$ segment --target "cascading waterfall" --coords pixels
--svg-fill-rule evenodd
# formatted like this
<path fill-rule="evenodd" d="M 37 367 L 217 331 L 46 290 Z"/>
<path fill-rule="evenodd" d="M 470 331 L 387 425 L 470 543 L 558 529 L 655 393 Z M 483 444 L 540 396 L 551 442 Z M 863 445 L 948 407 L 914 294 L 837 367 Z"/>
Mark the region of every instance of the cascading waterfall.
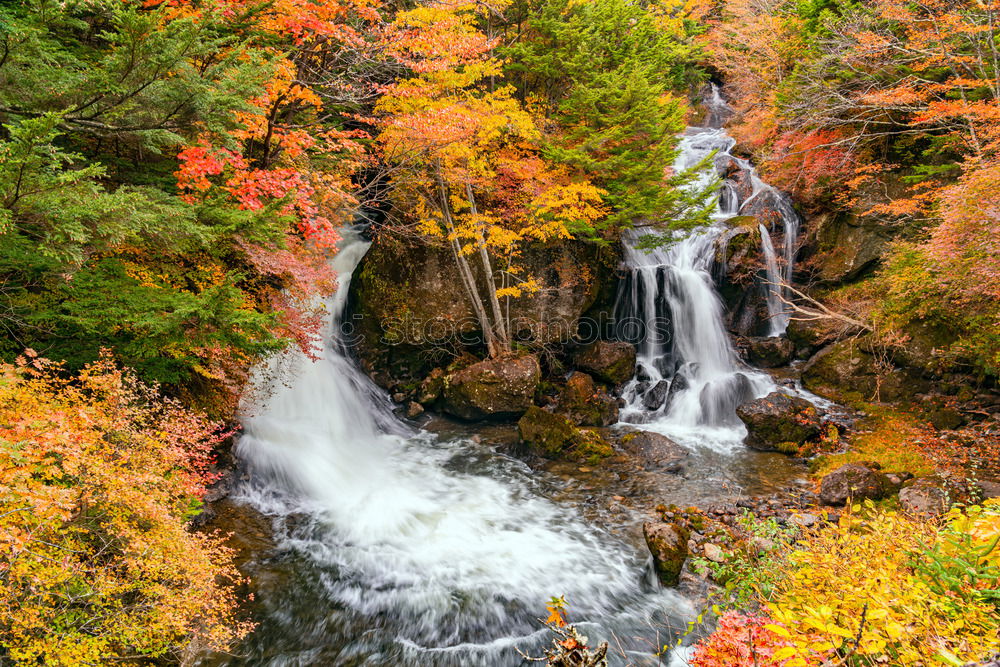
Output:
<path fill-rule="evenodd" d="M 281 665 L 326 664 L 500 665 L 521 663 L 511 646 L 534 650 L 545 636 L 537 621 L 550 595 L 565 595 L 573 605 L 573 617 L 594 640 L 614 631 L 633 637 L 650 621 L 681 627 L 692 610 L 682 598 L 649 580 L 648 556 L 539 495 L 538 484 L 520 461 L 475 449 L 470 440 L 447 442 L 405 426 L 392 415 L 389 401 L 349 359 L 337 338 L 351 273 L 368 246 L 356 234 L 347 234 L 335 262 L 341 285 L 327 305 L 331 317 L 320 360 L 314 362 L 292 350 L 257 375 L 257 386 L 268 388 L 266 404 L 246 413 L 237 454 L 249 465 L 251 481 L 239 489 L 239 497 L 274 518 L 281 551 L 310 571 L 309 581 L 294 581 L 295 612 L 273 599 L 265 621 L 250 640 L 260 642 L 256 664 Z M 635 658 L 650 660 L 648 647 L 640 648 Z"/>
<path fill-rule="evenodd" d="M 765 262 L 767 283 L 766 288 L 766 301 L 768 313 L 768 330 L 771 337 L 779 336 L 787 329 L 788 319 L 782 299 L 782 289 L 781 284 L 784 277 L 779 269 L 774 248 L 768 230 L 762 223 L 758 225 Z"/>
<path fill-rule="evenodd" d="M 749 160 L 733 156 L 730 151 L 736 142 L 725 135 L 728 141 L 720 142 L 718 148 L 720 152 L 716 162 L 735 165 L 737 178 L 724 181 L 721 186 L 719 216 L 753 215 L 767 222 L 767 226 L 761 226 L 761 250 L 767 266 L 767 276 L 768 336 L 778 336 L 784 334 L 790 319 L 783 299 L 788 299 L 788 289 L 784 286 L 792 283 L 800 222 L 800 218 L 787 196 L 763 181 Z M 719 87 L 713 83 L 706 103 L 707 111 L 705 128 L 719 130 L 733 112 L 722 96 Z M 783 270 L 778 270 L 776 253 L 770 235 L 776 219 L 780 219 L 782 226 L 782 250 Z"/>
<path fill-rule="evenodd" d="M 782 300 L 782 281 L 791 282 L 798 225 L 798 216 L 783 195 L 761 181 L 753 167 L 745 160 L 730 155 L 736 142 L 719 126 L 730 110 L 714 85 L 709 103 L 708 128 L 689 128 L 681 140 L 679 156 L 674 166 L 678 171 L 692 167 L 714 151 L 716 168 L 722 177 L 735 164 L 737 177 L 722 182 L 713 224 L 688 232 L 677 232 L 672 243 L 648 252 L 638 248 L 640 233 L 625 236 L 625 264 L 629 271 L 616 306 L 616 321 L 620 334 L 637 341 L 638 374 L 624 389 L 623 422 L 639 422 L 691 445 L 710 445 L 727 450 L 741 443 L 746 431 L 734 412 L 738 405 L 776 389 L 770 377 L 747 367 L 737 359 L 723 321 L 723 310 L 710 275 L 718 248 L 729 242 L 725 220 L 737 214 L 776 214 L 784 223 L 784 273 L 780 269 L 767 226 L 759 225 L 767 278 L 768 333 L 772 336 L 782 335 L 789 321 Z M 740 202 L 740 183 L 750 194 Z M 702 174 L 699 186 L 715 174 Z"/>
<path fill-rule="evenodd" d="M 549 638 L 537 621 L 551 595 L 569 599 L 574 623 L 596 643 L 604 638 L 626 651 L 624 660 L 615 649 L 610 664 L 661 664 L 644 636 L 661 645 L 679 634 L 695 613 L 688 600 L 655 582 L 645 549 L 581 519 L 572 504 L 558 504 L 548 498 L 566 489 L 560 479 L 534 473 L 524 464 L 468 437 L 438 437 L 397 420 L 390 400 L 352 362 L 341 326 L 351 275 L 368 248 L 361 236 L 349 230 L 333 263 L 341 285 L 325 304 L 329 316 L 318 361 L 291 349 L 255 373 L 254 385 L 262 398 L 245 406 L 237 452 L 248 472 L 232 496 L 270 517 L 274 546 L 254 551 L 259 626 L 235 656 L 215 656 L 210 665 L 286 667 L 323 664 L 496 666 L 522 664 L 514 646 L 538 654 Z M 675 238 L 675 243 L 648 253 L 637 249 L 638 234 L 625 239 L 629 275 L 617 308 L 619 318 L 629 317 L 642 328 L 637 377 L 625 387 L 624 421 L 640 421 L 689 445 L 710 445 L 691 456 L 692 483 L 699 493 L 729 479 L 729 460 L 740 477 L 736 484 L 754 483 L 747 454 L 727 454 L 745 433 L 733 410 L 743 399 L 768 393 L 774 387 L 769 377 L 742 365 L 731 347 L 710 273 L 716 248 L 726 230 L 721 221 L 746 207 L 738 183 L 726 182 L 715 224 Z M 720 129 L 691 130 L 683 139 L 678 167 L 690 166 L 715 149 L 727 159 L 734 142 Z M 712 118 L 720 124 L 728 112 L 719 106 Z"/>

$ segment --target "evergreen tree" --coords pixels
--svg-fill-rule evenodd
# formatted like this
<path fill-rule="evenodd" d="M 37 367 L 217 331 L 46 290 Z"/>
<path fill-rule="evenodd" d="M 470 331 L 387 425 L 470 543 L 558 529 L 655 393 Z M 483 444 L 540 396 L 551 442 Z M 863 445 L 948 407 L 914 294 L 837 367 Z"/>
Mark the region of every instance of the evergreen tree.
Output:
<path fill-rule="evenodd" d="M 669 170 L 675 156 L 676 138 L 685 126 L 686 104 L 671 92 L 698 80 L 691 68 L 693 46 L 660 28 L 655 15 L 638 4 L 622 0 L 577 3 L 572 0 L 545 0 L 519 7 L 526 17 L 520 27 L 521 37 L 507 51 L 507 71 L 525 101 L 541 103 L 551 121 L 547 153 L 552 160 L 583 169 L 607 192 L 606 199 L 614 211 L 604 224 L 617 226 L 701 223 L 707 214 L 705 194 L 681 187 L 690 181 L 690 174 L 674 175 Z"/>

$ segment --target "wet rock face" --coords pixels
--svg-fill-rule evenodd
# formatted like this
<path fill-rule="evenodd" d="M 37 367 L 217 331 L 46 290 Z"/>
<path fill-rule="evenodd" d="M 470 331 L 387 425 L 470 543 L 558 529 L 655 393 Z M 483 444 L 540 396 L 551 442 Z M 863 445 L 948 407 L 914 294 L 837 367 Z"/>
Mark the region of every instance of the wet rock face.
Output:
<path fill-rule="evenodd" d="M 353 320 L 364 333 L 385 337 L 385 344 L 405 344 L 426 347 L 455 336 L 476 334 L 479 326 L 460 281 L 451 251 L 444 243 L 381 234 L 377 236 L 355 274 L 350 287 Z M 577 331 L 578 318 L 594 304 L 603 283 L 613 279 L 614 251 L 578 241 L 563 241 L 558 243 L 533 245 L 526 248 L 518 261 L 527 274 L 537 280 L 541 289 L 534 294 L 512 299 L 509 304 L 513 334 L 542 343 L 562 342 Z M 480 274 L 480 288 L 486 289 Z"/>
<path fill-rule="evenodd" d="M 687 377 L 681 373 L 676 373 L 670 382 L 670 385 L 665 400 L 665 406 L 668 411 L 676 395 L 690 387 L 690 383 Z"/>
<path fill-rule="evenodd" d="M 899 491 L 899 499 L 901 507 L 910 514 L 924 516 L 939 516 L 947 511 L 950 505 L 950 495 L 946 484 L 943 480 L 932 477 L 916 478 Z"/>
<path fill-rule="evenodd" d="M 620 441 L 622 449 L 627 453 L 635 457 L 646 470 L 656 470 L 673 473 L 680 472 L 689 453 L 687 449 L 665 436 L 657 433 L 645 431 L 639 431 L 625 434 Z"/>
<path fill-rule="evenodd" d="M 830 505 L 844 505 L 850 500 L 872 499 L 877 500 L 892 494 L 893 486 L 884 474 L 866 465 L 859 463 L 850 463 L 844 465 L 823 477 L 820 487 L 820 500 L 824 503 Z"/>
<path fill-rule="evenodd" d="M 643 405 L 646 410 L 652 411 L 656 410 L 665 404 L 669 392 L 670 382 L 664 380 L 660 380 L 643 395 Z"/>
<path fill-rule="evenodd" d="M 442 409 L 451 415 L 469 420 L 486 419 L 503 419 L 516 417 L 522 414 L 531 406 L 541 375 L 538 358 L 532 355 L 491 359 L 474 364 L 447 376 L 444 380 Z"/>
<path fill-rule="evenodd" d="M 567 380 L 559 398 L 559 410 L 577 425 L 590 426 L 607 426 L 618 421 L 619 409 L 618 400 L 596 385 L 592 377 L 583 372 L 573 372 Z"/>
<path fill-rule="evenodd" d="M 733 228 L 720 237 L 716 251 L 714 269 L 718 292 L 724 306 L 726 325 L 731 332 L 743 336 L 766 332 L 766 292 L 759 276 L 765 267 L 761 249 L 758 221 L 752 216 L 738 216 L 726 222 Z"/>
<path fill-rule="evenodd" d="M 590 460 L 596 460 L 613 454 L 613 449 L 598 433 L 592 430 L 579 428 L 565 416 L 552 413 L 532 405 L 518 421 L 518 428 L 521 441 L 537 454 L 549 458 L 566 458 Z"/>
<path fill-rule="evenodd" d="M 654 559 L 654 567 L 661 582 L 667 586 L 676 586 L 688 552 L 688 531 L 678 525 L 664 522 L 648 522 L 643 525 L 643 532 L 646 543 Z"/>
<path fill-rule="evenodd" d="M 636 367 L 636 351 L 634 346 L 627 342 L 613 341 L 597 341 L 581 348 L 574 357 L 575 365 L 580 369 L 607 383 L 617 385 L 625 382 L 633 377 Z"/>
<path fill-rule="evenodd" d="M 819 352 L 803 367 L 802 378 L 803 385 L 810 391 L 834 401 L 846 402 L 853 398 L 868 400 L 876 398 L 885 401 L 911 400 L 915 394 L 927 391 L 931 386 L 929 382 L 902 369 L 891 367 L 880 368 L 873 356 L 866 351 L 868 340 L 864 339 L 846 340 L 830 345 Z"/>
<path fill-rule="evenodd" d="M 748 433 L 746 443 L 749 447 L 762 451 L 779 451 L 787 453 L 795 453 L 801 445 L 820 434 L 821 430 L 821 422 L 815 407 L 807 401 L 778 392 L 772 392 L 768 396 L 745 403 L 737 408 L 737 414 L 747 427 Z"/>
<path fill-rule="evenodd" d="M 784 366 L 791 362 L 795 352 L 795 344 L 786 337 L 752 337 L 739 340 L 741 350 L 748 362 L 758 367 L 767 368 L 775 368 Z"/>

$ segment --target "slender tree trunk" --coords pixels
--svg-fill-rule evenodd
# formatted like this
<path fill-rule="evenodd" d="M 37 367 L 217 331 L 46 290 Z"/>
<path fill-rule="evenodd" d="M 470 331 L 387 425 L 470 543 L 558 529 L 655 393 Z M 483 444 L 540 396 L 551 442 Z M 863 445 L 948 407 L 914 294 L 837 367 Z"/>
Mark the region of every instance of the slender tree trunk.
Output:
<path fill-rule="evenodd" d="M 476 285 L 474 276 L 466 256 L 462 254 L 460 244 L 457 238 L 448 200 L 448 192 L 439 168 L 436 175 L 439 189 L 440 207 L 448 236 L 450 245 L 457 264 L 458 270 L 471 305 L 482 329 L 489 357 L 499 356 L 500 352 L 495 335 Z"/>
<path fill-rule="evenodd" d="M 510 352 L 510 341 L 504 316 L 497 295 L 497 289 L 491 261 L 486 246 L 486 242 L 481 229 L 477 221 L 476 227 L 479 247 L 479 254 L 482 265 L 489 294 L 489 301 L 494 318 L 494 326 L 498 340 L 503 352 Z M 466 192 L 473 216 L 478 218 L 478 213 L 471 185 L 466 183 Z"/>

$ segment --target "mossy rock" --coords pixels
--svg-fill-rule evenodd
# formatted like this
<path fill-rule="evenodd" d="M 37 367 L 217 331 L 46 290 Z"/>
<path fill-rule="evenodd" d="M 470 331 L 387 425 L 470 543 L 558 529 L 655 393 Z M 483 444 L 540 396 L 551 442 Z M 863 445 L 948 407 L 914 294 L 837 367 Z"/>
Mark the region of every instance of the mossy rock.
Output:
<path fill-rule="evenodd" d="M 689 531 L 679 524 L 663 522 L 648 522 L 643 525 L 643 535 L 654 561 L 654 568 L 661 583 L 667 586 L 673 586 L 677 584 L 686 559 L 688 555 L 688 547 Z"/>
<path fill-rule="evenodd" d="M 895 490 L 890 480 L 871 462 L 860 462 L 846 464 L 829 473 L 822 478 L 820 485 L 820 500 L 827 505 L 843 505 L 852 500 L 857 501 L 866 499 L 879 500 L 892 494 Z"/>
<path fill-rule="evenodd" d="M 746 443 L 749 447 L 762 451 L 777 451 L 789 454 L 797 453 L 802 444 L 819 436 L 821 432 L 821 422 L 815 407 L 803 399 L 778 392 L 773 392 L 765 397 L 750 401 L 737 408 L 737 414 L 747 427 L 748 433 Z"/>
<path fill-rule="evenodd" d="M 424 378 L 419 387 L 419 391 L 417 395 L 417 402 L 426 407 L 434 404 L 440 399 L 444 391 L 446 380 L 446 375 L 444 370 L 440 368 L 435 368 Z"/>
<path fill-rule="evenodd" d="M 592 377 L 582 372 L 573 372 L 567 380 L 559 395 L 559 409 L 577 425 L 588 426 L 605 426 L 615 423 L 618 419 L 619 412 L 618 401 L 613 397 L 595 384 Z"/>
<path fill-rule="evenodd" d="M 573 358 L 576 366 L 599 380 L 613 385 L 623 383 L 630 379 L 634 376 L 636 367 L 636 351 L 634 346 L 626 342 L 601 340 L 589 344 L 579 349 Z"/>
<path fill-rule="evenodd" d="M 581 459 L 593 463 L 614 453 L 610 444 L 596 430 L 579 428 L 565 416 L 552 413 L 532 405 L 519 420 L 518 427 L 521 440 L 533 451 L 545 457 L 555 459 L 560 458 Z"/>
<path fill-rule="evenodd" d="M 670 473 L 682 472 L 684 463 L 689 454 L 688 450 L 663 434 L 647 431 L 635 431 L 626 434 L 619 439 L 620 447 L 624 452 L 633 457 L 647 470 L 657 470 Z"/>
<path fill-rule="evenodd" d="M 466 420 L 515 418 L 523 414 L 531 406 L 541 378 L 541 372 L 538 358 L 532 354 L 522 356 L 491 359 L 473 364 L 444 377 L 442 409 L 448 413 Z"/>
<path fill-rule="evenodd" d="M 803 385 L 810 391 L 825 398 L 843 403 L 852 404 L 875 399 L 883 401 L 894 402 L 912 400 L 916 394 L 928 391 L 932 385 L 918 375 L 890 365 L 879 365 L 873 356 L 865 350 L 871 345 L 867 338 L 840 341 L 828 346 L 813 356 L 803 369 L 802 376 Z"/>

